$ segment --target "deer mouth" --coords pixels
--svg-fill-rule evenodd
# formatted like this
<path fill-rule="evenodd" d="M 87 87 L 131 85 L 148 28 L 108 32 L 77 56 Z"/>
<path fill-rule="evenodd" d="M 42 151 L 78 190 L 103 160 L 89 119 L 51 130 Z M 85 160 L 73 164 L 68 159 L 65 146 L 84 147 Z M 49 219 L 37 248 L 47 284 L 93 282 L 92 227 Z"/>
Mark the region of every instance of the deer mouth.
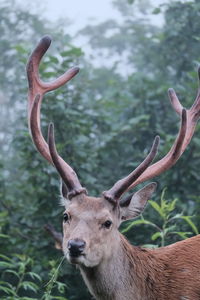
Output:
<path fill-rule="evenodd" d="M 85 254 L 81 253 L 82 254 L 78 253 L 69 253 L 69 257 L 73 259 L 76 259 L 80 257 L 85 256 Z"/>
<path fill-rule="evenodd" d="M 79 254 L 81 253 L 72 253 L 68 252 L 66 256 L 68 261 L 73 264 L 78 264 L 83 263 L 84 257 L 85 259 L 85 254 L 83 253 Z"/>

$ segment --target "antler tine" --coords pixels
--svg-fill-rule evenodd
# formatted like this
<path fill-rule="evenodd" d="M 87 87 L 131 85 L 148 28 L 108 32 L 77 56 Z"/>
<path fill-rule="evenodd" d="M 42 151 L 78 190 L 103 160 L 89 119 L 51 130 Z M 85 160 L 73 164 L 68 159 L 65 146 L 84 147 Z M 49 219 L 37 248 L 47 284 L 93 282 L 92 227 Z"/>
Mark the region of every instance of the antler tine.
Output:
<path fill-rule="evenodd" d="M 170 99 L 171 103 L 172 106 L 177 113 L 177 114 L 181 116 L 181 115 L 183 108 L 173 88 L 170 88 L 168 91 L 168 95 Z"/>
<path fill-rule="evenodd" d="M 182 111 L 182 118 L 181 127 L 178 136 L 170 150 L 163 158 L 146 169 L 144 173 L 131 185 L 128 189 L 132 188 L 140 183 L 141 183 L 160 174 L 168 169 L 173 166 L 185 150 L 191 139 L 193 135 L 198 121 L 200 117 L 200 90 L 198 89 L 197 95 L 195 100 L 193 104 L 190 109 L 184 110 L 173 89 L 169 89 L 169 96 L 173 107 L 180 116 Z M 200 66 L 198 69 L 198 76 L 200 81 Z"/>
<path fill-rule="evenodd" d="M 103 196 L 108 200 L 115 203 L 119 200 L 122 195 L 135 180 L 143 173 L 145 169 L 147 169 L 155 157 L 157 153 L 158 148 L 160 139 L 159 136 L 156 136 L 150 152 L 148 155 L 140 165 L 132 172 L 129 175 L 122 179 L 116 182 L 113 187 L 109 190 L 103 192 Z"/>
<path fill-rule="evenodd" d="M 39 76 L 39 65 L 42 58 L 48 49 L 51 43 L 51 38 L 48 36 L 44 36 L 40 41 L 36 47 L 31 54 L 27 64 L 27 74 L 29 85 L 29 94 L 32 99 L 30 100 L 34 99 L 36 94 L 43 94 L 49 91 L 50 91 L 54 90 L 63 85 L 71 79 L 79 72 L 79 68 L 78 67 L 74 67 L 68 70 L 62 75 L 53 81 L 49 83 L 45 82 L 42 81 Z"/>
<path fill-rule="evenodd" d="M 40 108 L 43 96 L 46 92 L 56 89 L 63 85 L 71 79 L 78 73 L 79 69 L 76 67 L 72 68 L 56 79 L 52 82 L 48 83 L 42 81 L 39 76 L 39 65 L 42 58 L 48 49 L 51 43 L 51 38 L 48 36 L 44 36 L 41 40 L 37 46 L 32 53 L 28 61 L 27 66 L 27 75 L 29 84 L 28 101 L 28 119 L 30 131 L 35 145 L 38 150 L 41 154 L 46 159 L 51 163 L 52 163 L 51 157 L 49 152 L 48 147 L 42 134 L 40 128 Z M 34 125 L 29 123 L 34 119 Z M 32 110 L 34 110 L 34 116 Z"/>
<path fill-rule="evenodd" d="M 39 75 L 39 65 L 42 58 L 48 49 L 51 43 L 51 38 L 48 36 L 46 36 L 41 39 L 39 43 L 30 56 L 29 60 L 28 61 L 26 69 L 27 73 L 28 80 L 29 86 L 29 96 L 30 100 L 29 104 L 31 105 L 34 98 L 36 94 L 43 94 L 44 92 L 44 83 L 40 80 Z"/>
<path fill-rule="evenodd" d="M 65 184 L 67 185 L 68 189 L 68 198 L 70 199 L 76 195 L 82 193 L 87 193 L 86 189 L 81 186 L 76 173 L 75 172 L 66 162 L 64 162 L 58 154 L 56 149 L 54 135 L 54 127 L 53 123 L 49 123 L 48 136 L 48 143 L 51 157 L 55 167 L 60 175 Z"/>

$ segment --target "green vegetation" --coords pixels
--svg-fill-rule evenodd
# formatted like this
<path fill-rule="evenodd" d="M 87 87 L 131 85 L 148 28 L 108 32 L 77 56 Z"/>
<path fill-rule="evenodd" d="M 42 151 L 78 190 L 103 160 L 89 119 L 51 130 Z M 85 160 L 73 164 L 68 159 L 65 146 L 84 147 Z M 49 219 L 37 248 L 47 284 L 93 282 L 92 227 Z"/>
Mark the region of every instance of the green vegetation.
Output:
<path fill-rule="evenodd" d="M 109 20 L 95 26 L 88 26 L 79 32 L 80 36 L 85 39 L 93 52 L 89 59 L 82 49 L 75 46 L 73 38 L 65 33 L 59 24 L 52 24 L 39 14 L 35 14 L 18 7 L 14 1 L 3 1 L 0 5 L 1 60 L 0 65 L 0 105 L 1 109 L 0 128 L 0 279 L 0 299 L 51 299 L 86 300 L 91 298 L 84 285 L 77 270 L 62 259 L 62 253 L 54 248 L 54 243 L 44 229 L 44 224 L 51 223 L 61 232 L 62 209 L 59 205 L 59 179 L 55 171 L 40 156 L 33 147 L 27 128 L 26 115 L 26 102 L 27 84 L 25 74 L 25 65 L 29 54 L 43 34 L 50 32 L 54 42 L 44 59 L 40 69 L 43 79 L 47 81 L 56 77 L 72 66 L 79 65 L 82 71 L 67 85 L 45 96 L 42 107 L 42 127 L 46 136 L 49 121 L 54 121 L 57 147 L 62 156 L 76 169 L 83 186 L 86 186 L 91 195 L 97 195 L 112 186 L 115 181 L 129 173 L 146 155 L 155 135 L 161 135 L 161 144 L 158 158 L 163 156 L 171 147 L 180 121 L 170 106 L 167 96 L 167 88 L 174 87 L 184 106 L 190 108 L 197 90 L 197 79 L 196 70 L 200 60 L 199 47 L 199 29 L 200 5 L 197 1 L 167 1 L 158 7 L 154 7 L 149 1 L 114 0 L 112 8 L 121 11 L 121 21 Z M 125 224 L 121 229 L 134 244 L 159 246 L 168 244 L 198 233 L 200 225 L 200 188 L 199 182 L 200 159 L 199 155 L 200 147 L 199 134 L 196 134 L 184 155 L 174 167 L 155 180 L 159 181 L 159 188 L 142 217 Z M 162 16 L 163 24 L 159 26 L 152 22 L 152 16 Z"/>
<path fill-rule="evenodd" d="M 165 200 L 165 188 L 161 195 L 160 202 L 149 200 L 150 205 L 153 209 L 156 216 L 156 221 L 154 222 L 148 220 L 142 216 L 141 218 L 130 222 L 122 231 L 124 234 L 128 232 L 137 225 L 147 225 L 153 228 L 153 233 L 149 237 L 152 241 L 157 243 L 155 244 L 147 244 L 142 246 L 149 247 L 153 248 L 161 246 L 162 247 L 171 243 L 177 240 L 177 236 L 183 239 L 199 234 L 198 230 L 192 219 L 192 217 L 184 215 L 183 212 L 179 213 L 176 213 L 177 207 L 177 203 L 178 199 L 170 200 Z M 192 231 L 186 231 L 185 232 L 186 228 L 190 229 Z M 185 222 L 179 222 L 183 220 Z M 185 225 L 186 222 L 187 227 Z"/>

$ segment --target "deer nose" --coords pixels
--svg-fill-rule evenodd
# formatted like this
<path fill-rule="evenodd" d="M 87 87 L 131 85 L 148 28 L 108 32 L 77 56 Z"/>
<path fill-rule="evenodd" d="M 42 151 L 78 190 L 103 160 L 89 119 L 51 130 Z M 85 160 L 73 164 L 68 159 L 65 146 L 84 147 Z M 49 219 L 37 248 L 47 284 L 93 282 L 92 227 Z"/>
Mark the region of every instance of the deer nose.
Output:
<path fill-rule="evenodd" d="M 82 254 L 85 248 L 86 243 L 85 242 L 84 240 L 80 239 L 72 239 L 70 240 L 69 240 L 67 245 L 69 252 L 70 255 L 76 257 L 77 257 Z"/>

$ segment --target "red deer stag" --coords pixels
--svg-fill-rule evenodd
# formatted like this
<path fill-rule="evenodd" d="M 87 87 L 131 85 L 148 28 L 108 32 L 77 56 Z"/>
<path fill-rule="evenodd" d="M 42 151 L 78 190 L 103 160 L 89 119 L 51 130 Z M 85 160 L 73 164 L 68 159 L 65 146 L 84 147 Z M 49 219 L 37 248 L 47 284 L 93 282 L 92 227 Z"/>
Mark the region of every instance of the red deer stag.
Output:
<path fill-rule="evenodd" d="M 150 183 L 135 193 L 125 198 L 122 197 L 124 193 L 136 185 L 160 174 L 175 164 L 190 142 L 200 115 L 200 93 L 198 92 L 197 97 L 191 108 L 187 110 L 182 107 L 173 89 L 169 89 L 169 98 L 174 109 L 180 115 L 181 121 L 180 129 L 176 139 L 170 151 L 160 160 L 150 165 L 156 154 L 159 142 L 159 137 L 155 138 L 151 151 L 141 164 L 127 176 L 119 181 L 108 191 L 104 191 L 101 197 L 89 197 L 85 188 L 81 185 L 75 172 L 59 155 L 56 150 L 53 124 L 49 124 L 48 143 L 44 139 L 40 127 L 40 106 L 44 94 L 59 87 L 71 79 L 78 72 L 78 68 L 71 69 L 51 83 L 45 83 L 40 79 L 38 70 L 40 61 L 50 45 L 51 39 L 46 35 L 40 42 L 31 55 L 28 62 L 27 70 L 29 85 L 29 92 L 28 117 L 30 130 L 34 144 L 43 157 L 56 168 L 64 183 L 62 191 L 65 202 L 65 208 L 63 224 L 63 251 L 69 262 L 78 265 L 85 282 L 95 299 L 106 300 L 200 300 L 200 236 L 196 236 L 159 249 L 145 249 L 131 245 L 118 230 L 119 226 L 123 221 L 137 217 L 142 212 L 155 189 L 156 183 Z"/>

